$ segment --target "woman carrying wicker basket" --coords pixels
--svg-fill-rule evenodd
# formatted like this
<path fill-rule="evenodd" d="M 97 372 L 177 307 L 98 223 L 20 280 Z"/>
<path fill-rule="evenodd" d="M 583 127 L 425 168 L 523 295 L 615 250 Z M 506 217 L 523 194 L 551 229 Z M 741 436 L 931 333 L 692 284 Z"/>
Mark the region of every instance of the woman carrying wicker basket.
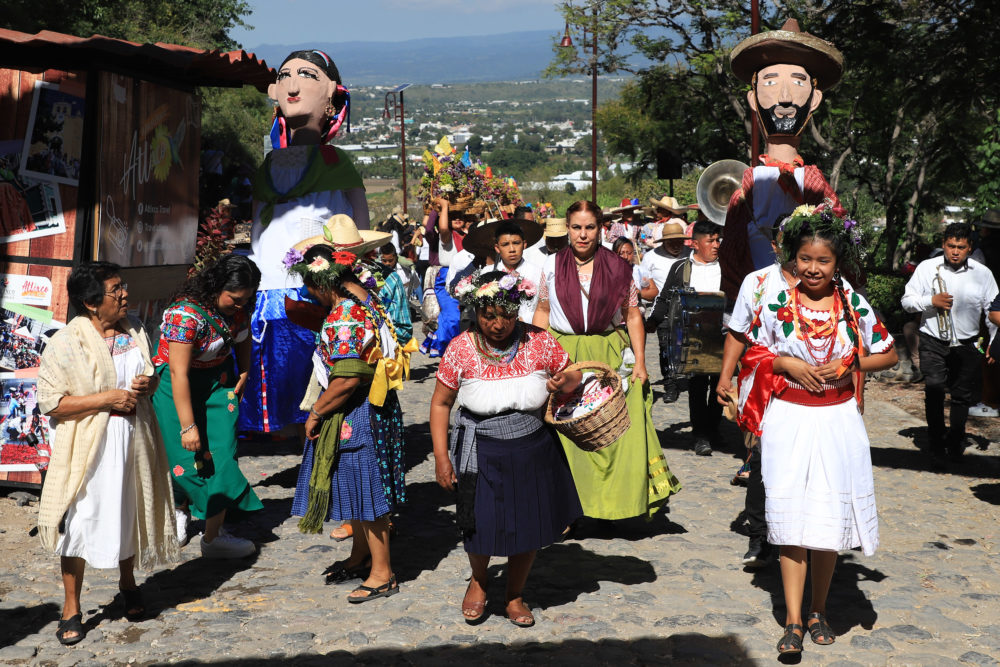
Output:
<path fill-rule="evenodd" d="M 459 282 L 455 290 L 463 305 L 476 310 L 476 326 L 452 340 L 440 364 L 429 416 L 438 484 L 450 491 L 457 485 L 457 520 L 473 572 L 461 606 L 464 618 L 470 624 L 484 619 L 488 581 L 487 567 L 491 556 L 509 556 L 504 613 L 513 624 L 523 627 L 534 625 L 534 618 L 521 596 L 537 550 L 558 540 L 565 528 L 583 513 L 565 458 L 542 420 L 541 411 L 551 393 L 579 386 L 580 372 L 565 371 L 570 357 L 549 333 L 517 320 L 518 306 L 534 296 L 536 287 L 524 278 L 498 271 L 470 275 Z M 456 403 L 461 407 L 448 443 L 449 414 Z"/>
<path fill-rule="evenodd" d="M 610 520 L 651 515 L 682 487 L 669 469 L 651 418 L 652 400 L 645 363 L 645 333 L 631 268 L 626 262 L 600 244 L 600 208 L 590 201 L 578 201 L 568 208 L 569 247 L 548 258 L 543 268 L 538 304 L 533 321 L 533 325 L 549 330 L 574 362 L 597 361 L 617 369 L 634 360 L 625 401 L 631 424 L 619 441 L 598 451 L 585 451 L 561 434 L 560 438 L 586 516 Z"/>

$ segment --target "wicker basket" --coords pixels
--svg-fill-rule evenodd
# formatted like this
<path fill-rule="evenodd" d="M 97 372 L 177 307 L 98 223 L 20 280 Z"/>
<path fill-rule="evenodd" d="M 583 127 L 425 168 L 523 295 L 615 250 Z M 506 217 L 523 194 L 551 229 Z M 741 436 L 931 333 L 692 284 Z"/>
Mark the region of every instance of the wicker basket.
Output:
<path fill-rule="evenodd" d="M 613 393 L 610 399 L 593 411 L 580 417 L 562 421 L 555 419 L 553 415 L 555 395 L 550 396 L 545 415 L 545 421 L 554 426 L 557 431 L 569 439 L 581 449 L 590 452 L 598 451 L 614 443 L 628 430 L 631 425 L 620 377 L 610 366 L 596 361 L 587 361 L 570 365 L 564 370 L 573 371 L 586 369 L 597 370 L 597 379 L 603 387 L 613 387 Z"/>
<path fill-rule="evenodd" d="M 449 210 L 453 212 L 463 212 L 474 204 L 475 198 L 470 195 L 456 197 L 453 201 L 449 203 Z"/>

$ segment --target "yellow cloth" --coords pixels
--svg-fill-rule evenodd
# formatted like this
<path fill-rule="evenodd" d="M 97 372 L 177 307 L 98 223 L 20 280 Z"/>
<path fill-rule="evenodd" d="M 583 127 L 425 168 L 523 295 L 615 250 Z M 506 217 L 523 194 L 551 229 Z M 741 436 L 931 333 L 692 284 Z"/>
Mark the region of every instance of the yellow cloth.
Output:
<path fill-rule="evenodd" d="M 387 359 L 382 356 L 381 348 L 377 346 L 370 359 L 378 359 L 369 394 L 369 402 L 376 406 L 383 407 L 388 391 L 402 389 L 404 377 L 409 380 L 410 355 L 418 349 L 412 337 L 404 347 L 397 347 L 397 356 L 393 359 Z"/>
<path fill-rule="evenodd" d="M 435 148 L 435 151 L 438 155 L 445 156 L 451 155 L 454 151 L 446 135 L 440 140 Z"/>
<path fill-rule="evenodd" d="M 137 401 L 133 445 L 135 460 L 137 523 L 135 534 L 137 560 L 140 568 L 147 569 L 178 560 L 179 554 L 175 525 L 174 502 L 166 456 L 158 424 L 149 397 L 142 397 Z M 117 373 L 106 342 L 87 317 L 78 316 L 51 338 L 42 355 L 37 384 L 39 409 L 46 415 L 55 409 L 64 396 L 84 396 L 111 390 L 117 387 Z M 59 525 L 84 484 L 89 469 L 95 464 L 100 443 L 111 413 L 105 411 L 79 419 L 57 422 L 52 456 L 43 487 L 38 522 L 40 540 L 46 549 L 54 552 L 59 538 Z M 137 343 L 145 362 L 144 374 L 153 375 L 149 341 L 139 321 L 126 318 L 120 322 Z"/>

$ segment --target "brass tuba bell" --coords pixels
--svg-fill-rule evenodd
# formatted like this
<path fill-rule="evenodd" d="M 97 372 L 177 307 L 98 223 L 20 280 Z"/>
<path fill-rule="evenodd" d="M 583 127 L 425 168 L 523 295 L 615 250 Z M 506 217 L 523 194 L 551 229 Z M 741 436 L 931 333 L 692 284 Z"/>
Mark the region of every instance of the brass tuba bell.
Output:
<path fill-rule="evenodd" d="M 744 171 L 750 167 L 738 160 L 726 159 L 714 163 L 708 166 L 700 176 L 696 186 L 696 196 L 700 210 L 714 223 L 720 225 L 724 224 L 729 203 L 733 193 L 740 187 Z"/>

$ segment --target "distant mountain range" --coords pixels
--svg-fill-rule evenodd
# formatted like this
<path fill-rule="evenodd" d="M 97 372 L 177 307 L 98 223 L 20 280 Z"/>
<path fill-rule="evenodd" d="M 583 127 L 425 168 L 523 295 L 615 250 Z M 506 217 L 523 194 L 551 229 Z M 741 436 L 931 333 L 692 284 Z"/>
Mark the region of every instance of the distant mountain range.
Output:
<path fill-rule="evenodd" d="M 352 42 L 293 44 L 287 45 L 265 44 L 245 49 L 264 59 L 274 68 L 291 52 L 299 49 L 318 48 L 328 53 L 335 61 L 348 86 L 373 85 L 456 83 L 533 79 L 539 78 L 542 71 L 553 58 L 553 41 L 559 30 L 526 31 L 486 36 L 457 36 L 444 39 L 424 38 L 393 42 L 356 41 Z"/>

